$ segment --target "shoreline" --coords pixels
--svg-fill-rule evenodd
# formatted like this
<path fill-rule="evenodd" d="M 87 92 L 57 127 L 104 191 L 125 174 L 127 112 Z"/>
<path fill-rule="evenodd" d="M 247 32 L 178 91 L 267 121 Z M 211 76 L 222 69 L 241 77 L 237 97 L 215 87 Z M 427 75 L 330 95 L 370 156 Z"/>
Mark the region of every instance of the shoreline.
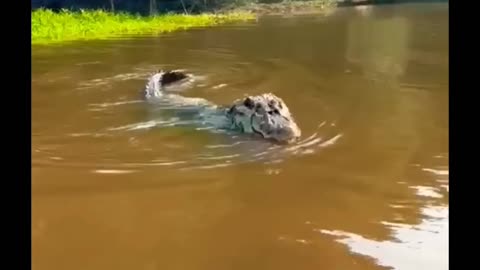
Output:
<path fill-rule="evenodd" d="M 313 14 L 324 13 L 336 7 L 338 1 L 332 0 L 313 0 L 299 1 L 285 0 L 278 3 L 253 3 L 242 6 L 229 8 L 225 8 L 224 10 L 227 11 L 246 12 L 254 14 L 257 16 L 278 15 L 292 15 Z"/>
<path fill-rule="evenodd" d="M 253 3 L 242 6 L 233 6 L 224 8 L 215 13 L 187 14 L 162 14 L 154 16 L 142 16 L 123 13 L 113 13 L 101 10 L 92 10 L 75 12 L 66 10 L 56 13 L 50 10 L 40 9 L 31 12 L 32 17 L 31 24 L 31 45 L 59 45 L 75 41 L 96 40 L 129 37 L 140 35 L 159 34 L 204 27 L 209 27 L 245 21 L 256 21 L 260 16 L 271 15 L 295 15 L 317 13 L 321 13 L 336 6 L 333 0 L 316 0 L 314 1 L 286 1 L 278 3 L 262 4 Z"/>
<path fill-rule="evenodd" d="M 125 13 L 112 13 L 100 10 L 94 10 L 75 12 L 67 11 L 63 11 L 56 13 L 49 10 L 37 10 L 32 12 L 31 31 L 31 45 L 42 45 L 59 44 L 76 41 L 95 40 L 118 38 L 143 34 L 157 34 L 202 27 L 206 27 L 225 24 L 242 21 L 255 20 L 255 15 L 245 12 L 232 12 L 221 14 L 202 14 L 196 15 L 174 14 L 168 14 L 144 17 Z"/>

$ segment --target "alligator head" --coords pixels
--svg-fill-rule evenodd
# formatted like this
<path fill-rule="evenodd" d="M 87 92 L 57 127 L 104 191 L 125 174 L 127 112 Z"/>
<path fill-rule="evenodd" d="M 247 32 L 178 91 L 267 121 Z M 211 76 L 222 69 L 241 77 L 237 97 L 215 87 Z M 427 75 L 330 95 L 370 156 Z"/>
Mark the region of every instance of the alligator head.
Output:
<path fill-rule="evenodd" d="M 271 93 L 254 96 L 249 96 L 245 98 L 236 100 L 227 112 L 227 116 L 231 121 L 233 127 L 239 129 L 245 133 L 256 133 L 267 139 L 272 139 L 278 142 L 284 143 L 288 143 L 296 139 L 301 136 L 301 131 L 286 105 L 282 99 Z"/>

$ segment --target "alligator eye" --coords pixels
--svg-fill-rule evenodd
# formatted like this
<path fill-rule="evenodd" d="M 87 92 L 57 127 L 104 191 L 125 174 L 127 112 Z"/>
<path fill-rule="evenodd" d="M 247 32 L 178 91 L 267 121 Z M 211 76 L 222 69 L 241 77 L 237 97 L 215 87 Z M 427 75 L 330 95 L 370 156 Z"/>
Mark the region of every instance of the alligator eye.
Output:
<path fill-rule="evenodd" d="M 253 100 L 249 97 L 248 97 L 244 100 L 244 104 L 243 102 L 244 106 L 245 106 L 250 109 L 253 109 L 255 106 L 255 104 Z"/>
<path fill-rule="evenodd" d="M 273 111 L 268 111 L 268 114 L 272 115 L 273 113 Z"/>
<path fill-rule="evenodd" d="M 273 113 L 278 114 L 279 114 L 281 113 L 277 110 L 279 109 L 275 109 L 274 108 Z"/>

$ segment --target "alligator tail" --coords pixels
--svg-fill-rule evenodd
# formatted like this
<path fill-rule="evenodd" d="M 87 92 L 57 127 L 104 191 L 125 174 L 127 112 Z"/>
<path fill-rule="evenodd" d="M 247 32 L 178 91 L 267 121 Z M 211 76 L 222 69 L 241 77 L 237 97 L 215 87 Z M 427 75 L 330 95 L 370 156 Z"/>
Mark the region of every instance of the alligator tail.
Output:
<path fill-rule="evenodd" d="M 162 96 L 163 95 L 161 89 L 162 85 L 161 80 L 162 82 L 162 78 L 165 73 L 162 71 L 157 71 L 156 73 L 150 76 L 145 87 L 145 90 L 144 94 L 146 99 L 148 99 Z"/>

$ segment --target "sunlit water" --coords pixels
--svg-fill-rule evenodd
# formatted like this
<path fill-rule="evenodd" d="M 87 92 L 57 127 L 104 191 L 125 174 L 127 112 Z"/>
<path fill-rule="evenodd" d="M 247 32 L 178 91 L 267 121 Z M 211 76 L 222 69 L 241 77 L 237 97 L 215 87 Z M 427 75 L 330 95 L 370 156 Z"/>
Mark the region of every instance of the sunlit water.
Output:
<path fill-rule="evenodd" d="M 448 5 L 429 4 L 342 9 L 326 15 L 262 17 L 258 22 L 133 39 L 74 43 L 67 46 L 32 47 L 32 269 L 299 269 L 448 269 Z M 185 96 L 203 98 L 215 104 L 226 105 L 243 95 L 274 92 L 285 100 L 302 130 L 302 139 L 291 145 L 278 145 L 233 132 L 206 128 L 191 118 L 197 110 L 169 104 L 148 107 L 141 99 L 142 91 L 149 73 L 162 68 L 180 68 L 194 74 L 194 80 L 184 87 L 172 91 Z"/>

